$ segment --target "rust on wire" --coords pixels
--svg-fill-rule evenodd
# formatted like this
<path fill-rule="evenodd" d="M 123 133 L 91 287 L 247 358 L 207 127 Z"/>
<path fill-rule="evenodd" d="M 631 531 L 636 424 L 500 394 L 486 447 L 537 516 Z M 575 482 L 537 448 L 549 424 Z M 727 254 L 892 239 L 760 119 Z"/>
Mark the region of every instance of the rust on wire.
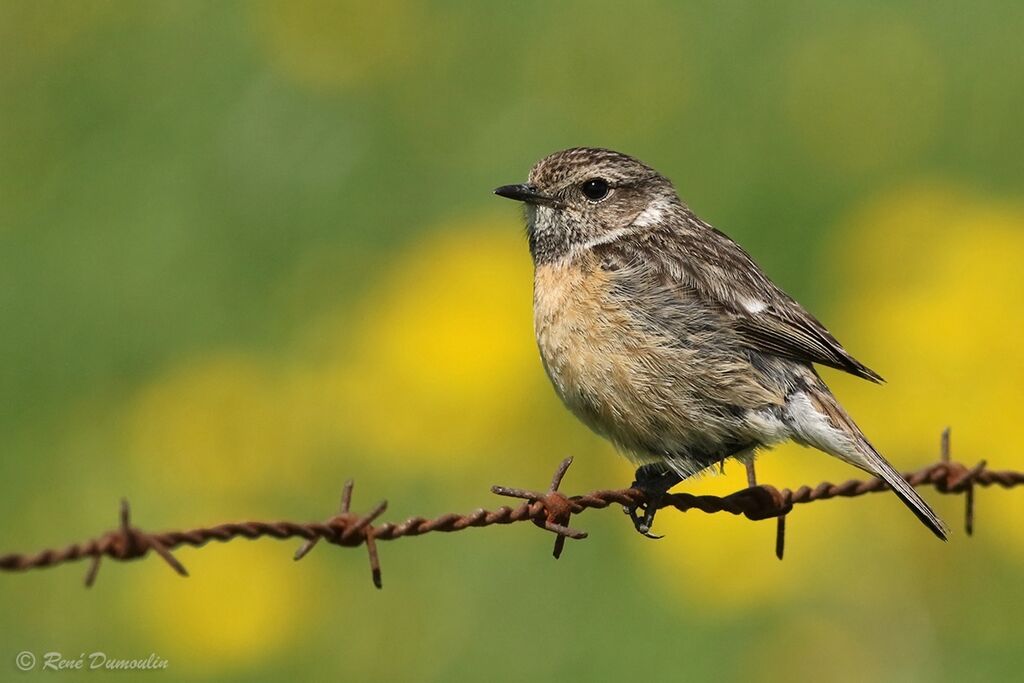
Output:
<path fill-rule="evenodd" d="M 561 555 L 566 538 L 583 539 L 587 537 L 587 533 L 569 528 L 567 524 L 571 515 L 575 510 L 571 500 L 558 490 L 562 480 L 573 460 L 570 456 L 561 462 L 553 477 L 548 491 L 544 493 L 501 486 L 493 486 L 491 491 L 497 495 L 525 499 L 533 505 L 540 506 L 538 513 L 532 516 L 532 521 L 538 526 L 556 534 L 553 555 L 557 560 Z"/>
<path fill-rule="evenodd" d="M 327 537 L 330 542 L 345 546 L 356 546 L 365 544 L 368 552 L 372 581 L 378 589 L 382 588 L 382 575 L 372 522 L 386 510 L 388 502 L 382 501 L 363 517 L 350 511 L 354 481 L 350 479 L 344 484 L 339 512 L 325 523 L 336 530 L 336 537 Z M 323 536 L 310 537 L 296 552 L 293 558 L 297 561 L 306 556 Z"/>
<path fill-rule="evenodd" d="M 558 559 L 568 539 L 585 539 L 587 534 L 570 526 L 571 517 L 589 509 L 601 509 L 615 505 L 635 506 L 647 503 L 645 494 L 638 489 L 600 490 L 570 497 L 558 490 L 573 459 L 568 458 L 560 464 L 546 492 L 500 486 L 491 488 L 497 495 L 524 499 L 516 508 L 502 506 L 492 511 L 479 509 L 467 514 L 450 513 L 431 519 L 415 516 L 398 523 L 374 523 L 388 505 L 383 501 L 364 515 L 351 512 L 353 481 L 345 483 L 338 513 L 324 522 L 251 522 L 229 523 L 183 531 L 148 533 L 132 525 L 127 501 L 122 501 L 119 527 L 99 537 L 59 549 L 50 549 L 34 554 L 11 554 L 0 556 L 0 571 L 22 571 L 50 567 L 85 558 L 92 560 L 86 575 L 86 586 L 94 583 L 102 557 L 123 561 L 139 559 L 153 551 L 181 576 L 189 575 L 184 567 L 170 552 L 182 546 L 201 547 L 212 541 L 226 542 L 239 538 L 304 539 L 303 545 L 295 552 L 295 560 L 305 557 L 320 540 L 343 547 L 367 546 L 373 584 L 381 588 L 381 573 L 377 542 L 438 532 L 457 532 L 473 527 L 484 527 L 529 521 L 556 536 L 553 555 Z M 795 506 L 835 498 L 850 498 L 889 489 L 881 479 L 853 480 L 838 484 L 824 482 L 812 488 L 780 489 L 757 482 L 752 468 L 748 472 L 748 487 L 723 497 L 674 492 L 663 497 L 658 507 L 682 511 L 697 510 L 710 514 L 724 512 L 754 520 L 777 519 L 776 556 L 783 557 L 786 516 Z M 939 462 L 903 476 L 914 487 L 930 486 L 942 494 L 965 494 L 965 529 L 971 535 L 974 524 L 974 488 L 998 485 L 1007 489 L 1024 484 L 1024 472 L 991 470 L 983 460 L 972 468 L 951 460 L 948 428 L 943 435 Z"/>

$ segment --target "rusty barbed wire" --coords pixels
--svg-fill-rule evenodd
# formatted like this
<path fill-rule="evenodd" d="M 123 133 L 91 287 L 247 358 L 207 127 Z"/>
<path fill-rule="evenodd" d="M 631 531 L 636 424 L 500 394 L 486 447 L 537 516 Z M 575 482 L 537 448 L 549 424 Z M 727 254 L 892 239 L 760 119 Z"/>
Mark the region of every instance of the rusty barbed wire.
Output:
<path fill-rule="evenodd" d="M 306 556 L 320 540 L 343 547 L 366 546 L 374 585 L 383 587 L 377 543 L 436 532 L 454 532 L 472 528 L 529 521 L 555 535 L 553 557 L 560 558 L 566 539 L 584 539 L 588 533 L 569 527 L 570 518 L 589 509 L 602 509 L 613 505 L 634 506 L 647 504 L 646 494 L 638 489 L 600 490 L 568 497 L 558 489 L 573 459 L 567 458 L 559 466 L 546 492 L 493 485 L 492 493 L 525 500 L 515 508 L 503 506 L 491 511 L 480 508 L 468 514 L 449 513 L 430 519 L 416 516 L 399 523 L 373 523 L 388 507 L 383 500 L 364 515 L 350 511 L 354 482 L 345 482 L 339 512 L 325 521 L 304 523 L 254 521 L 222 524 L 183 531 L 148 533 L 132 525 L 128 502 L 122 499 L 119 527 L 99 537 L 59 549 L 49 549 L 33 554 L 11 554 L 0 556 L 0 571 L 22 571 L 45 568 L 87 558 L 91 561 L 85 580 L 86 587 L 94 584 L 103 557 L 119 561 L 138 560 L 153 551 L 181 576 L 188 576 L 187 570 L 170 552 L 181 546 L 201 547 L 212 541 L 226 542 L 239 538 L 304 539 L 305 543 L 295 553 L 296 561 Z M 752 467 L 748 471 L 748 487 L 725 496 L 670 493 L 658 502 L 659 509 L 672 507 L 681 512 L 697 510 L 710 514 L 724 512 L 754 520 L 777 519 L 776 556 L 783 557 L 786 516 L 798 505 L 837 498 L 849 498 L 890 489 L 881 479 L 851 480 L 838 484 L 824 482 L 814 487 L 804 486 L 794 490 L 757 483 Z M 996 485 L 1006 488 L 1024 485 L 1024 472 L 989 469 L 984 460 L 970 468 L 951 459 L 948 428 L 943 434 L 940 462 L 903 476 L 913 487 L 930 486 L 942 494 L 965 494 L 965 528 L 968 535 L 972 534 L 974 489 Z"/>

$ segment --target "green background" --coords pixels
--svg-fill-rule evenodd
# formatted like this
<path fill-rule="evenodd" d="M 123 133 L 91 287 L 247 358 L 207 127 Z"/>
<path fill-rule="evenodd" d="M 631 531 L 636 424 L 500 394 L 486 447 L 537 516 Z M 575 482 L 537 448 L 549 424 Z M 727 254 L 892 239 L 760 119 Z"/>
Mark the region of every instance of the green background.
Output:
<path fill-rule="evenodd" d="M 558 148 L 593 144 L 632 153 L 670 176 L 693 209 L 745 245 L 771 276 L 824 320 L 849 349 L 890 381 L 881 388 L 828 372 L 825 376 L 877 445 L 905 470 L 934 461 L 941 427 L 952 423 L 957 458 L 1024 469 L 1014 438 L 1023 395 L 1024 133 L 1024 7 L 1018 2 L 517 2 L 3 2 L 0 9 L 0 551 L 30 551 L 89 537 L 115 525 L 119 497 L 132 500 L 136 524 L 155 531 L 243 519 L 324 519 L 333 512 L 343 481 L 354 476 L 356 510 L 389 499 L 388 520 L 497 506 L 491 483 L 543 488 L 561 457 L 577 456 L 564 487 L 569 493 L 628 484 L 629 464 L 562 409 L 543 375 L 531 335 L 530 266 L 518 208 L 490 194 L 495 185 L 522 181 L 533 162 Z M 99 678 L 102 673 L 17 672 L 18 651 L 165 658 L 174 680 L 545 680 L 628 677 L 640 680 L 994 680 L 1017 678 L 1024 659 L 1018 614 L 1024 595 L 1024 492 L 979 492 L 976 538 L 959 533 L 961 502 L 925 493 L 958 533 L 940 545 L 888 495 L 814 505 L 791 514 L 786 562 L 773 558 L 774 523 L 664 512 L 657 544 L 638 537 L 618 512 L 589 513 L 572 523 L 591 532 L 553 562 L 549 535 L 525 525 L 382 543 L 385 590 L 372 589 L 363 551 L 323 546 L 295 565 L 293 543 L 243 541 L 175 553 L 193 575 L 183 580 L 154 558 L 124 566 L 106 562 L 93 589 L 80 587 L 85 564 L 0 578 L 0 678 Z M 786 446 L 760 459 L 760 480 L 786 487 L 857 475 L 818 453 Z M 743 487 L 743 472 L 687 482 L 685 491 L 724 493 Z"/>

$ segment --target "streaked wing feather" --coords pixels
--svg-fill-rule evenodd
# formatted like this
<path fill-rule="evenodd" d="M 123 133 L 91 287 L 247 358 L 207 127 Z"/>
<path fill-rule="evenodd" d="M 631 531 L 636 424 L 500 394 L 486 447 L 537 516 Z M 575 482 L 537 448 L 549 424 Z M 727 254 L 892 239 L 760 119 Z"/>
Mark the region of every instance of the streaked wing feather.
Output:
<path fill-rule="evenodd" d="M 680 296 L 700 296 L 707 304 L 730 314 L 740 337 L 753 348 L 766 353 L 809 363 L 816 363 L 835 368 L 874 382 L 883 382 L 882 377 L 850 355 L 822 324 L 766 276 L 745 250 L 724 234 L 687 212 L 688 229 L 667 234 L 648 233 L 646 246 L 639 253 L 625 244 L 603 246 L 605 258 L 613 257 L 620 267 L 653 267 L 660 271 L 664 278 L 680 288 Z"/>
<path fill-rule="evenodd" d="M 772 307 L 755 314 L 733 308 L 737 315 L 737 330 L 760 349 L 784 357 L 826 365 L 875 382 L 883 382 L 882 377 L 850 355 L 820 322 L 793 302 L 788 311 L 789 315 L 781 314 Z"/>

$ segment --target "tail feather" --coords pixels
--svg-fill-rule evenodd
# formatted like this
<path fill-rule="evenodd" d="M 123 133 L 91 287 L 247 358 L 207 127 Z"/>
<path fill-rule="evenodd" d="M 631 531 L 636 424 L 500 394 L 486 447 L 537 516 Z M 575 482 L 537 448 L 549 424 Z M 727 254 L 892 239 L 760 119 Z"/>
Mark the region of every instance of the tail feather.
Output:
<path fill-rule="evenodd" d="M 945 541 L 948 537 L 948 528 L 929 505 L 925 502 L 910 484 L 874 448 L 862 435 L 859 441 L 860 450 L 868 464 L 869 471 L 884 480 L 905 505 L 939 538 Z"/>
<path fill-rule="evenodd" d="M 806 390 L 791 395 L 787 400 L 787 411 L 794 440 L 818 448 L 881 478 L 910 510 L 940 539 L 947 540 L 948 528 L 931 508 L 914 489 L 871 444 L 824 384 L 820 379 Z"/>

